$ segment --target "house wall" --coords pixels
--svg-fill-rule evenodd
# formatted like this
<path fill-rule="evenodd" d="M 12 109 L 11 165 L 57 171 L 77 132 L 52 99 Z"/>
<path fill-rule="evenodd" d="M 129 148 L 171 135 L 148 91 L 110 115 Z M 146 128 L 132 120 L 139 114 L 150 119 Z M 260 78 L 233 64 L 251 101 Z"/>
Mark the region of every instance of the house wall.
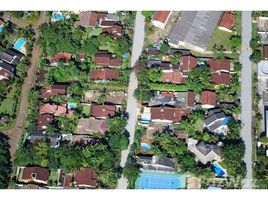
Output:
<path fill-rule="evenodd" d="M 232 30 L 228 29 L 225 27 L 219 26 L 218 28 L 221 30 L 228 32 L 232 32 Z"/>

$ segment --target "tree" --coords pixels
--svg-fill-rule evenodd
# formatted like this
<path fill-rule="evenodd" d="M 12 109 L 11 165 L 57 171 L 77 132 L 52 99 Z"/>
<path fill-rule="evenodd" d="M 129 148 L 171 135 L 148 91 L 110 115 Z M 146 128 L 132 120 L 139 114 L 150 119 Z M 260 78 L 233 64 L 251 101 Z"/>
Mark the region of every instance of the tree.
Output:
<path fill-rule="evenodd" d="M 1 80 L 0 89 L 0 101 L 2 101 L 5 97 L 8 92 L 9 88 L 8 85 L 9 87 L 9 81 L 7 80 Z"/>
<path fill-rule="evenodd" d="M 18 18 L 22 18 L 24 16 L 24 12 L 22 11 L 12 11 L 11 13 L 14 17 Z"/>
<path fill-rule="evenodd" d="M 140 86 L 134 91 L 134 95 L 137 100 L 142 102 L 146 102 L 150 101 L 150 100 L 154 95 L 152 90 L 143 90 Z"/>
<path fill-rule="evenodd" d="M 166 42 L 162 44 L 160 48 L 160 52 L 163 54 L 165 54 L 169 53 L 170 48 L 168 42 L 167 44 Z"/>
<path fill-rule="evenodd" d="M 219 44 L 215 44 L 213 47 L 213 50 L 212 48 L 215 57 L 218 59 L 224 59 L 225 57 L 224 50 L 225 52 L 224 46 L 220 44 L 219 46 Z"/>
<path fill-rule="evenodd" d="M 193 70 L 189 72 L 188 76 L 187 83 L 189 90 L 193 90 L 195 93 L 199 93 L 204 89 L 209 89 L 211 86 L 210 79 L 211 81 L 211 75 L 210 71 L 208 67 L 200 68 L 201 67 L 197 67 L 193 69 Z"/>
<path fill-rule="evenodd" d="M 147 18 L 151 19 L 154 14 L 154 11 L 142 11 L 142 15 L 146 18 Z"/>
<path fill-rule="evenodd" d="M 133 163 L 127 163 L 124 169 L 123 168 L 123 172 L 124 178 L 125 176 L 128 180 L 128 182 L 133 182 L 131 183 L 135 182 L 135 181 L 138 177 L 140 172 L 139 167 L 139 166 Z"/>
<path fill-rule="evenodd" d="M 119 134 L 124 132 L 127 124 L 127 121 L 124 119 L 120 117 L 112 117 L 114 118 L 110 118 L 108 121 L 108 130 L 111 132 L 119 133 Z"/>
<path fill-rule="evenodd" d="M 237 121 L 232 118 L 231 118 L 228 124 L 228 132 L 226 136 L 225 137 L 226 139 L 233 140 L 239 140 L 240 138 L 240 133 L 242 126 L 241 121 Z"/>
<path fill-rule="evenodd" d="M 11 162 L 11 158 L 9 150 L 8 137 L 2 133 L 0 131 L 0 189 L 4 189 L 9 187 L 8 186 L 10 178 L 10 174 L 12 170 Z"/>
<path fill-rule="evenodd" d="M 170 59 L 170 63 L 174 65 L 181 63 L 180 62 L 181 56 L 178 52 L 177 54 L 172 55 Z"/>
<path fill-rule="evenodd" d="M 178 163 L 180 164 L 182 170 L 186 172 L 190 170 L 195 164 L 196 166 L 195 155 L 190 152 L 185 153 L 183 156 L 180 157 L 182 158 L 178 159 Z"/>
<path fill-rule="evenodd" d="M 150 81 L 154 83 L 157 82 L 161 82 L 162 72 L 160 68 L 150 68 L 148 71 L 148 77 Z"/>
<path fill-rule="evenodd" d="M 250 56 L 250 60 L 256 64 L 257 64 L 261 61 L 263 57 L 261 51 L 259 50 L 255 50 L 253 54 Z"/>

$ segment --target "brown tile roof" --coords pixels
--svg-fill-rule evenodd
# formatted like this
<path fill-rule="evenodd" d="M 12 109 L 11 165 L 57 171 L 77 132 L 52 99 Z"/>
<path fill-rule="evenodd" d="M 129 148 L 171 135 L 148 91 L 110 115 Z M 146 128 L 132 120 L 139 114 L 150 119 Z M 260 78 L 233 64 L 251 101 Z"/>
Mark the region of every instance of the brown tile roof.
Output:
<path fill-rule="evenodd" d="M 231 63 L 230 60 L 224 59 L 210 59 L 212 60 L 208 60 L 208 62 L 207 62 L 212 72 L 214 72 L 224 70 L 229 72 L 230 71 L 230 67 Z"/>
<path fill-rule="evenodd" d="M 122 37 L 124 34 L 124 29 L 121 25 L 115 24 L 114 23 L 111 27 L 103 28 L 102 31 L 103 33 L 107 33 L 111 35 L 112 37 L 116 39 Z"/>
<path fill-rule="evenodd" d="M 183 78 L 183 74 L 179 71 L 175 71 L 171 72 L 163 72 L 162 78 L 162 82 L 169 83 L 184 83 L 185 80 Z"/>
<path fill-rule="evenodd" d="M 48 88 L 43 88 L 41 91 L 41 97 L 44 99 L 48 99 L 53 96 L 58 95 L 62 95 L 66 94 L 66 92 L 67 86 L 62 84 L 57 84 L 55 85 L 54 85 Z"/>
<path fill-rule="evenodd" d="M 191 91 L 188 91 L 187 94 L 187 106 L 190 107 L 194 107 L 195 103 L 195 93 Z"/>
<path fill-rule="evenodd" d="M 91 107 L 91 115 L 97 118 L 104 118 L 110 116 L 111 116 L 111 117 L 115 115 L 116 107 L 113 105 L 102 105 L 92 104 Z"/>
<path fill-rule="evenodd" d="M 194 56 L 190 55 L 186 56 L 182 56 L 181 59 L 181 66 L 182 70 L 188 72 L 190 71 L 197 66 L 197 60 Z"/>
<path fill-rule="evenodd" d="M 219 72 L 221 73 L 213 73 L 212 76 L 212 82 L 216 84 L 217 85 L 223 84 L 226 85 L 230 85 L 231 83 L 231 77 L 229 73 L 223 72 Z"/>
<path fill-rule="evenodd" d="M 118 80 L 119 76 L 119 71 L 111 69 L 105 68 L 101 69 L 96 69 L 91 72 L 91 80 Z"/>
<path fill-rule="evenodd" d="M 264 45 L 263 48 L 264 59 L 268 59 L 268 45 Z"/>
<path fill-rule="evenodd" d="M 166 22 L 170 13 L 170 11 L 155 11 L 153 18 L 153 20 L 158 21 L 164 23 Z"/>
<path fill-rule="evenodd" d="M 71 59 L 72 55 L 71 53 L 65 52 L 59 52 L 53 56 L 50 61 L 52 63 L 56 63 L 62 60 L 62 61 L 67 62 Z"/>
<path fill-rule="evenodd" d="M 174 92 L 161 92 L 161 95 L 165 97 L 174 97 Z"/>
<path fill-rule="evenodd" d="M 67 111 L 67 107 L 66 104 L 58 105 L 46 103 L 44 104 L 42 104 L 39 108 L 39 112 L 40 116 L 42 114 L 54 114 L 56 116 L 65 115 Z"/>
<path fill-rule="evenodd" d="M 77 186 L 84 187 L 82 186 L 91 187 L 93 188 L 96 187 L 97 181 L 97 177 L 96 170 L 95 170 L 91 168 L 83 168 L 75 172 L 74 176 L 74 180 Z"/>
<path fill-rule="evenodd" d="M 68 174 L 64 176 L 63 183 L 63 187 L 65 188 L 69 188 L 73 187 L 73 177 L 74 179 L 73 174 Z"/>
<path fill-rule="evenodd" d="M 184 116 L 188 114 L 189 113 L 185 111 L 180 109 L 181 108 L 165 107 L 151 107 L 151 119 L 154 120 L 169 120 L 173 122 L 178 122 L 180 121 L 182 116 Z"/>
<path fill-rule="evenodd" d="M 0 76 L 2 76 L 8 79 L 12 78 L 14 75 L 14 73 L 7 70 L 3 68 L 1 68 L 0 71 Z"/>
<path fill-rule="evenodd" d="M 216 105 L 216 100 L 217 102 L 216 97 L 216 93 L 213 91 L 202 91 L 201 96 L 201 103 L 202 105 L 206 105 L 206 104 L 214 106 Z"/>
<path fill-rule="evenodd" d="M 156 56 L 156 55 L 160 54 L 160 50 L 159 50 L 156 48 L 149 48 L 147 52 L 148 55 Z"/>
<path fill-rule="evenodd" d="M 83 61 L 85 58 L 85 54 L 86 53 L 83 52 L 79 53 L 79 57 L 80 61 Z"/>
<path fill-rule="evenodd" d="M 90 13 L 89 24 L 91 26 L 96 26 L 97 24 L 98 16 L 96 12 L 92 12 Z"/>
<path fill-rule="evenodd" d="M 38 126 L 38 130 L 41 130 L 45 128 L 50 124 L 53 122 L 53 115 L 49 114 L 41 114 L 43 115 L 39 115 L 37 119 Z"/>
<path fill-rule="evenodd" d="M 57 108 L 56 112 L 54 114 L 55 116 L 59 116 L 66 115 L 67 111 L 67 105 L 65 104 L 61 104 L 63 105 L 58 105 Z"/>
<path fill-rule="evenodd" d="M 106 66 L 121 66 L 122 64 L 122 59 L 120 58 L 112 58 L 112 54 L 107 51 L 100 51 L 95 54 L 95 62 L 97 65 Z"/>
<path fill-rule="evenodd" d="M 104 27 L 102 28 L 107 27 L 111 27 L 116 23 L 114 21 L 110 21 L 102 20 L 100 24 L 100 27 Z"/>
<path fill-rule="evenodd" d="M 77 126 L 76 134 L 89 134 L 98 133 L 103 133 L 107 130 L 108 126 L 108 124 L 106 120 L 101 119 L 87 118 L 82 118 L 84 119 L 79 119 Z"/>
<path fill-rule="evenodd" d="M 49 170 L 47 168 L 37 167 L 26 167 L 23 169 L 22 180 L 28 182 L 33 182 L 37 181 L 47 182 L 49 177 Z"/>
<path fill-rule="evenodd" d="M 222 27 L 223 27 L 230 30 L 235 26 L 236 16 L 233 14 L 229 12 L 224 12 L 224 13 L 221 19 L 219 26 Z"/>

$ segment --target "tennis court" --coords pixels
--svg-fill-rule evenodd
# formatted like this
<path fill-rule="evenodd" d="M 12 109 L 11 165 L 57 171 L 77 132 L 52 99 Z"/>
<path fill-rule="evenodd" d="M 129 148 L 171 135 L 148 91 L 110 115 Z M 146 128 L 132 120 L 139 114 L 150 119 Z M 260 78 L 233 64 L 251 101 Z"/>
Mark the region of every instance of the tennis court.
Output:
<path fill-rule="evenodd" d="M 178 189 L 185 188 L 186 184 L 186 176 L 181 174 L 171 173 L 158 172 L 142 171 L 139 178 L 137 180 L 135 184 L 135 188 L 138 189 Z"/>

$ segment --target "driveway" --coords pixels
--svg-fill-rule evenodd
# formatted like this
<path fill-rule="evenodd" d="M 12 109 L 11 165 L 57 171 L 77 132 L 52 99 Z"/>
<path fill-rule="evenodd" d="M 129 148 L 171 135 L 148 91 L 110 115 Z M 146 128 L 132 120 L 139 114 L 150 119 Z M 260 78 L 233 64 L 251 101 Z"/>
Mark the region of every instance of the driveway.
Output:
<path fill-rule="evenodd" d="M 36 44 L 36 42 L 35 41 L 34 47 L 32 51 L 31 64 L 27 72 L 27 77 L 26 77 L 22 86 L 21 95 L 19 99 L 19 111 L 17 112 L 17 116 L 14 127 L 8 131 L 7 132 L 8 138 L 9 136 L 10 151 L 12 159 L 14 159 L 14 155 L 16 151 L 21 138 L 23 127 L 24 129 L 24 124 L 27 114 L 27 112 L 28 100 L 27 100 L 29 92 L 35 81 L 35 76 L 37 68 L 39 55 L 39 48 Z M 46 12 L 41 12 L 39 19 L 33 24 L 36 40 L 39 36 L 39 32 L 38 28 L 41 24 L 45 22 L 46 18 Z M 16 18 L 12 18 L 12 22 L 20 26 L 24 27 L 25 24 L 24 24 L 22 20 L 13 20 Z"/>
<path fill-rule="evenodd" d="M 129 144 L 128 149 L 122 152 L 121 159 L 121 164 L 120 162 L 121 167 L 124 167 L 126 163 L 130 150 L 130 148 L 134 141 L 136 123 L 137 121 L 139 111 L 136 99 L 134 97 L 134 92 L 137 87 L 138 83 L 136 76 L 136 74 L 133 69 L 130 76 L 129 86 L 128 89 L 127 110 L 129 114 L 129 116 L 128 123 L 126 128 L 129 133 L 130 137 L 129 138 Z M 134 34 L 134 38 L 132 50 L 131 65 L 131 67 L 133 67 L 139 58 L 142 52 L 144 40 L 144 33 L 145 21 L 144 23 L 145 18 L 143 16 L 140 11 L 137 11 L 135 23 Z M 119 180 L 117 188 L 120 189 L 127 189 L 128 184 L 126 178 L 122 176 Z"/>
<path fill-rule="evenodd" d="M 244 160 L 246 164 L 247 172 L 246 179 L 244 180 L 243 189 L 252 189 L 252 64 L 249 58 L 252 52 L 250 48 L 251 33 L 252 29 L 251 11 L 242 11 L 242 44 L 240 60 L 242 64 L 241 87 L 241 101 L 242 109 L 241 118 L 243 125 L 241 132 L 242 139 L 244 140 L 246 147 L 245 155 Z"/>

